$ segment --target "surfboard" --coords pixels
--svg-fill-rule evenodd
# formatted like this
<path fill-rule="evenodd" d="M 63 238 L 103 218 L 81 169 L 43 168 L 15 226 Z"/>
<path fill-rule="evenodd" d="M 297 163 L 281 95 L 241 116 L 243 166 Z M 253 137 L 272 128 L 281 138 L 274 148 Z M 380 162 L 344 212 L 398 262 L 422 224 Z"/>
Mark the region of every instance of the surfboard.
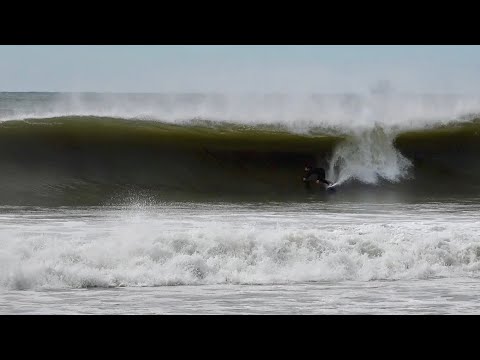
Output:
<path fill-rule="evenodd" d="M 327 190 L 336 190 L 335 186 L 339 184 L 338 183 L 334 183 L 326 187 Z"/>

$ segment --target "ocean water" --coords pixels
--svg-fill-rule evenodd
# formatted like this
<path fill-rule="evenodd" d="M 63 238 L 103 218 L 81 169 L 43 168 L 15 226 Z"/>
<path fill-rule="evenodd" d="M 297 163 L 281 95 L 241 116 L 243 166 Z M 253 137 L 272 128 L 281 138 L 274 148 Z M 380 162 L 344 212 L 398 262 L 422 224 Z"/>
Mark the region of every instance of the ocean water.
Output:
<path fill-rule="evenodd" d="M 237 98 L 198 95 L 2 93 L 0 99 L 0 314 L 477 314 L 480 268 L 480 191 L 478 99 L 457 97 L 313 96 L 298 99 L 278 95 Z M 327 178 L 340 184 L 335 192 L 326 191 L 323 185 L 301 183 L 305 162 L 326 168 Z"/>

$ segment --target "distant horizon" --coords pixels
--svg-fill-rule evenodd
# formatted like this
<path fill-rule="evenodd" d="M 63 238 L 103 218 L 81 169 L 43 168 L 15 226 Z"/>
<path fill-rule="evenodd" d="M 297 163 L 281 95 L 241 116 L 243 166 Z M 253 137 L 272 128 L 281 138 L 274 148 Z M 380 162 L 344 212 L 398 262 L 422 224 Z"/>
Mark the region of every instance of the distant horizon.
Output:
<path fill-rule="evenodd" d="M 392 45 L 326 45 L 322 46 L 276 45 L 192 45 L 188 46 L 156 45 L 1 45 L 0 50 L 0 87 L 5 92 L 82 92 L 109 93 L 277 93 L 366 93 L 378 83 L 388 82 L 397 93 L 429 93 L 480 94 L 480 46 Z"/>
<path fill-rule="evenodd" d="M 0 90 L 0 94 L 91 94 L 114 95 L 208 95 L 223 96 L 238 95 L 242 96 L 251 95 L 265 96 L 272 95 L 278 95 L 293 96 L 297 95 L 310 96 L 367 96 L 373 94 L 370 92 L 357 92 L 359 93 L 349 92 L 342 93 L 336 92 L 312 92 L 308 93 L 294 92 L 287 93 L 287 92 L 227 92 L 223 93 L 217 92 L 136 92 L 120 91 L 116 92 L 110 91 L 16 91 Z M 480 96 L 480 94 L 457 93 L 435 92 L 416 93 L 412 92 L 392 92 L 387 95 L 414 96 Z M 379 94 L 383 96 L 388 94 Z"/>

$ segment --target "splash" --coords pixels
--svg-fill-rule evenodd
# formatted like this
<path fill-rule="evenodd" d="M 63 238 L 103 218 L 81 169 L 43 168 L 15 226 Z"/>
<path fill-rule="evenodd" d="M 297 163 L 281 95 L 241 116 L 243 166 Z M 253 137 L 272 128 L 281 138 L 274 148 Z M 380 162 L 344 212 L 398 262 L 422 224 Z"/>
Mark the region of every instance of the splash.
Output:
<path fill-rule="evenodd" d="M 395 138 L 395 134 L 386 132 L 381 128 L 378 127 L 373 130 L 364 132 L 346 140 L 341 143 L 334 149 L 333 154 L 329 162 L 328 178 L 335 179 L 336 183 L 341 184 L 351 180 L 357 180 L 363 183 L 370 184 L 377 184 L 380 179 L 384 179 L 391 182 L 397 182 L 410 176 L 409 170 L 412 166 L 412 162 L 404 156 L 394 147 L 393 142 Z"/>

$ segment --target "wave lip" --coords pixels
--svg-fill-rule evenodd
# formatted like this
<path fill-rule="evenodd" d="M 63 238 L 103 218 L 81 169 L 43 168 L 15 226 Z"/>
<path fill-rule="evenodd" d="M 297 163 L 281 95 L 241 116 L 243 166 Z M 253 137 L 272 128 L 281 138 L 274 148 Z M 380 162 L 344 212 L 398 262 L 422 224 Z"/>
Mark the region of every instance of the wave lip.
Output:
<path fill-rule="evenodd" d="M 313 128 L 335 128 L 342 132 L 364 131 L 379 126 L 383 128 L 398 128 L 404 130 L 423 128 L 445 124 L 453 120 L 460 121 L 464 117 L 480 113 L 480 98 L 473 96 L 447 95 L 411 95 L 395 93 L 362 95 L 358 94 L 329 95 L 313 94 L 239 94 L 235 95 L 221 94 L 112 94 L 88 93 L 0 93 L 0 120 L 35 118 L 66 117 L 77 115 L 83 116 L 154 120 L 175 124 L 181 124 L 192 119 L 200 119 L 233 123 L 245 126 L 254 126 L 263 124 L 284 126 L 294 132 L 306 132 Z"/>

